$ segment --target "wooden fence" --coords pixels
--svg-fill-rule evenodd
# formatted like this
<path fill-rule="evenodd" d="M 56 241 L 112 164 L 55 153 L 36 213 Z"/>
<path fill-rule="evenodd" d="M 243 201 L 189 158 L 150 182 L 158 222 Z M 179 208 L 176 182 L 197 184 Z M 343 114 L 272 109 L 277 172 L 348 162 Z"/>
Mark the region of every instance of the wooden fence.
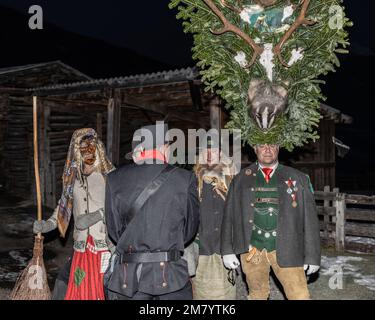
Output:
<path fill-rule="evenodd" d="M 329 245 L 334 245 L 337 251 L 349 250 L 370 253 L 375 253 L 375 196 L 369 196 L 340 193 L 338 187 L 331 190 L 329 186 L 325 186 L 323 191 L 315 191 L 315 195 L 320 223 L 322 242 Z"/>

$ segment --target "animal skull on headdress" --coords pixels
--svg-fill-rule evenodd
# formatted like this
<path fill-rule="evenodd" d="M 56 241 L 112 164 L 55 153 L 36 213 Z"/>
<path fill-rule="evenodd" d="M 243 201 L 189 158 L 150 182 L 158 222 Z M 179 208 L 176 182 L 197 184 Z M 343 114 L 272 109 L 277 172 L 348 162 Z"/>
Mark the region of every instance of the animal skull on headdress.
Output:
<path fill-rule="evenodd" d="M 273 85 L 263 80 L 252 80 L 249 87 L 248 94 L 249 104 L 250 102 L 249 110 L 249 114 L 256 122 L 261 129 L 265 131 L 269 130 L 272 126 L 274 122 L 278 115 L 282 114 L 285 110 L 287 103 L 287 98 L 288 92 L 283 86 L 279 85 Z"/>

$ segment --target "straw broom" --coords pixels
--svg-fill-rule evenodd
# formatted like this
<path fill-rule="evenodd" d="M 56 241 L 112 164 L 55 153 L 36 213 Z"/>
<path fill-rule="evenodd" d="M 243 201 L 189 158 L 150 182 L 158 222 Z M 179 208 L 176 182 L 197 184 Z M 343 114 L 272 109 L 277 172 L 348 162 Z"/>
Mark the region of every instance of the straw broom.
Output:
<path fill-rule="evenodd" d="M 17 280 L 14 288 L 10 296 L 10 300 L 51 300 L 51 294 L 47 280 L 47 275 L 43 259 L 43 241 L 44 237 L 39 232 L 35 237 L 33 256 L 27 267 L 22 271 Z M 42 219 L 42 211 L 41 194 L 39 170 L 38 153 L 37 117 L 37 97 L 33 96 L 33 122 L 34 144 L 34 167 L 36 184 L 37 198 L 37 218 L 40 222 Z"/>

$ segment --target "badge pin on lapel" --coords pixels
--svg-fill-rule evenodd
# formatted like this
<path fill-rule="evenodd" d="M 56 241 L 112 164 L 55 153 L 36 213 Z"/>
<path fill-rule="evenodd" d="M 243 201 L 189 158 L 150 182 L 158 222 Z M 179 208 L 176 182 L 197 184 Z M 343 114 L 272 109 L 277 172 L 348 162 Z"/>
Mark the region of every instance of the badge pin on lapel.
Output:
<path fill-rule="evenodd" d="M 291 179 L 290 177 L 286 182 L 285 180 L 285 182 L 289 188 L 297 186 L 296 185 L 296 181 Z"/>
<path fill-rule="evenodd" d="M 296 180 L 293 180 L 290 178 L 286 181 L 285 182 L 287 185 L 288 186 L 287 193 L 291 195 L 292 201 L 292 207 L 295 208 L 297 207 L 296 196 L 296 194 L 292 192 L 297 192 L 298 190 L 298 188 L 296 186 Z"/>
<path fill-rule="evenodd" d="M 292 207 L 296 208 L 297 206 L 296 198 L 296 194 L 292 194 L 291 196 L 293 201 L 292 202 Z"/>

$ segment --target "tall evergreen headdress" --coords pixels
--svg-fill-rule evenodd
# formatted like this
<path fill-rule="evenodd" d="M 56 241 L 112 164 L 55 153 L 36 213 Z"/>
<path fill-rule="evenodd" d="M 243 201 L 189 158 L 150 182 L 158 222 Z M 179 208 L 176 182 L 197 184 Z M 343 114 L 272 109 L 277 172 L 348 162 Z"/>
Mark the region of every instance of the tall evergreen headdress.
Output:
<path fill-rule="evenodd" d="M 226 126 L 232 129 L 237 128 L 241 129 L 244 142 L 252 145 L 262 143 L 276 143 L 289 150 L 318 138 L 316 130 L 321 117 L 319 111 L 320 101 L 325 99 L 321 92 L 319 76 L 335 70 L 340 64 L 335 53 L 347 53 L 348 35 L 344 28 L 353 25 L 345 15 L 341 0 L 175 0 L 171 0 L 170 8 L 178 7 L 179 12 L 176 18 L 183 19 L 184 31 L 194 33 L 193 58 L 197 60 L 207 90 L 215 90 L 226 102 L 231 112 L 231 119 Z"/>

